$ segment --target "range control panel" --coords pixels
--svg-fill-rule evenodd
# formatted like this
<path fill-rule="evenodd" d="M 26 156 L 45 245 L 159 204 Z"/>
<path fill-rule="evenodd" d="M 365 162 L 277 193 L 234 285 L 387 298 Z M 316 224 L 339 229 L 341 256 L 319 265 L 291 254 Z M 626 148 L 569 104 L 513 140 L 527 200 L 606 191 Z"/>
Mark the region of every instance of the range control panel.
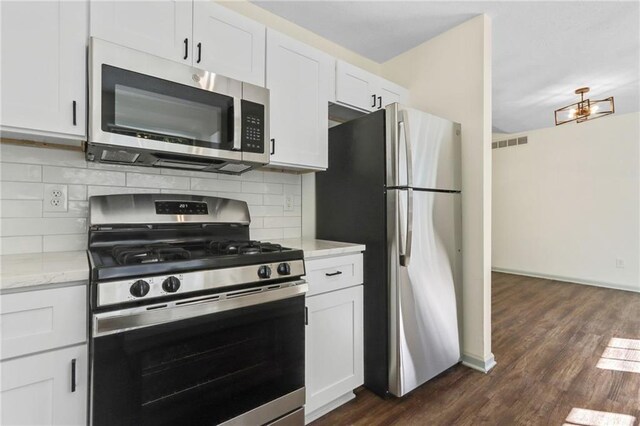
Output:
<path fill-rule="evenodd" d="M 207 203 L 201 202 L 179 201 L 156 201 L 155 204 L 156 214 L 183 215 L 204 215 L 208 214 L 208 208 Z"/>
<path fill-rule="evenodd" d="M 242 100 L 242 128 L 241 143 L 243 151 L 249 152 L 264 153 L 264 139 L 265 135 L 264 128 L 265 127 L 264 106 L 260 104 L 254 103 L 246 100 Z"/>

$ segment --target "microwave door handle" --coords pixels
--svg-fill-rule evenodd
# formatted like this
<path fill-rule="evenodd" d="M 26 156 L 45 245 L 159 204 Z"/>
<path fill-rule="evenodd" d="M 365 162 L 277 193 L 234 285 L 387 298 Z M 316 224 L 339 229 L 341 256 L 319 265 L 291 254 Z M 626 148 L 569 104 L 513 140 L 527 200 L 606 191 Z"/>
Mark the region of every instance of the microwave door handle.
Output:
<path fill-rule="evenodd" d="M 241 98 L 235 97 L 233 99 L 233 120 L 234 126 L 233 141 L 233 145 L 232 149 L 237 151 L 241 150 L 242 124 Z"/>

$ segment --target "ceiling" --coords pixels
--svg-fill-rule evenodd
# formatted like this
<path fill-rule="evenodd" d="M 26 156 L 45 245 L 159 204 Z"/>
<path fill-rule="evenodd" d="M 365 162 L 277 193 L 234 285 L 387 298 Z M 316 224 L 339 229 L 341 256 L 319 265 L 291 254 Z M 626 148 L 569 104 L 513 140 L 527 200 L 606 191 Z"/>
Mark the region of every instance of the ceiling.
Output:
<path fill-rule="evenodd" d="M 577 101 L 574 89 L 583 86 L 590 86 L 589 98 L 596 99 L 615 96 L 616 113 L 640 111 L 640 2 L 596 1 L 553 1 L 545 2 L 513 1 L 509 2 L 459 1 L 309 1 L 254 1 L 255 4 L 377 62 L 382 63 L 479 14 L 485 13 L 492 18 L 492 37 L 493 123 L 494 131 L 509 133 L 553 126 L 553 110 Z"/>

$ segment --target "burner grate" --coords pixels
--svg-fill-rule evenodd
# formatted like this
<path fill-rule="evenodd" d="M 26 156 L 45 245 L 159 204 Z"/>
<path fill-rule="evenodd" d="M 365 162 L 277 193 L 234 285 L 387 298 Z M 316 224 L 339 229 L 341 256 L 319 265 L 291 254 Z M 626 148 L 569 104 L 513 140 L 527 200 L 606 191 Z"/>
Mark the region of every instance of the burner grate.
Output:
<path fill-rule="evenodd" d="M 183 248 L 173 246 L 169 244 L 151 244 L 153 245 L 135 246 L 115 246 L 112 250 L 112 254 L 117 264 L 121 265 L 125 265 L 141 263 L 148 263 L 179 260 L 187 260 L 191 258 L 191 253 L 187 250 Z"/>
<path fill-rule="evenodd" d="M 208 246 L 213 255 L 239 255 L 263 253 L 282 252 L 283 250 L 281 245 L 267 242 L 263 242 L 251 240 L 246 241 L 212 241 Z"/>

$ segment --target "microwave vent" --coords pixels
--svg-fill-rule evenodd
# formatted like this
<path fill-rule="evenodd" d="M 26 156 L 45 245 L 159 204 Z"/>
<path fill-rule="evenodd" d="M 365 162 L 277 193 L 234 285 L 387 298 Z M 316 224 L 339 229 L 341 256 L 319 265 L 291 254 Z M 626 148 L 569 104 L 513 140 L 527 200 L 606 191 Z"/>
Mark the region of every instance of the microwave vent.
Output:
<path fill-rule="evenodd" d="M 228 163 L 217 170 L 222 171 L 233 173 L 240 173 L 250 168 L 251 166 L 246 165 L 242 164 L 238 164 Z"/>
<path fill-rule="evenodd" d="M 110 150 L 104 149 L 101 154 L 101 162 L 124 163 L 135 163 L 140 155 L 139 153 L 133 153 L 125 151 L 119 150 Z"/>

